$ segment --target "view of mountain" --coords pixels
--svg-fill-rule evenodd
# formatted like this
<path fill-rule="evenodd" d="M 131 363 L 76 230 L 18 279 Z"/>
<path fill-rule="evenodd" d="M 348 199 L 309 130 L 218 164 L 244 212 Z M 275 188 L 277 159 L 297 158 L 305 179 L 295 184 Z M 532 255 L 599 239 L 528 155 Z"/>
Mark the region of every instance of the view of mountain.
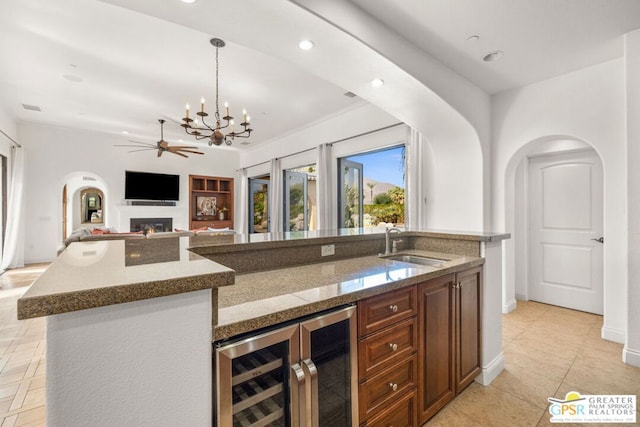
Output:
<path fill-rule="evenodd" d="M 378 194 L 385 193 L 392 188 L 396 187 L 396 185 L 388 183 L 380 182 L 374 180 L 366 177 L 364 177 L 363 180 L 364 204 L 372 204 L 372 193 L 374 198 Z M 372 190 L 369 186 L 369 183 L 373 185 Z"/>

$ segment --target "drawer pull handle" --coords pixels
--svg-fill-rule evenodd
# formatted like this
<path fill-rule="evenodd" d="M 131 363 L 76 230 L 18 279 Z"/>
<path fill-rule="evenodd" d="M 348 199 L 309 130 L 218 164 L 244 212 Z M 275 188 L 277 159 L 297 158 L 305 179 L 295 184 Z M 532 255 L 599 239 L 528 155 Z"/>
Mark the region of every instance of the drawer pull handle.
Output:
<path fill-rule="evenodd" d="M 389 347 L 393 352 L 397 351 L 398 347 L 398 345 L 394 343 L 390 343 L 389 346 Z"/>
<path fill-rule="evenodd" d="M 398 384 L 396 383 L 389 383 L 389 386 L 392 391 L 397 391 L 398 388 Z"/>
<path fill-rule="evenodd" d="M 394 304 L 395 305 L 390 305 L 389 308 L 391 312 L 396 313 L 398 310 L 398 306 Z"/>

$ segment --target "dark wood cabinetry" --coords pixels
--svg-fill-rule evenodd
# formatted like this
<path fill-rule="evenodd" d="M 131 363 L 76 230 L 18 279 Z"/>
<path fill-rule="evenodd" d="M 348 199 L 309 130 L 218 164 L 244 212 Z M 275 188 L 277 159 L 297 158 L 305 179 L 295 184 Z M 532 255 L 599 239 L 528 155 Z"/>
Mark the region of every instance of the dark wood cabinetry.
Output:
<path fill-rule="evenodd" d="M 190 217 L 189 226 L 190 229 L 198 229 L 204 227 L 220 229 L 226 227 L 233 229 L 234 225 L 233 220 L 234 216 L 234 183 L 233 178 L 195 175 L 189 175 L 189 189 L 190 201 L 189 213 Z"/>
<path fill-rule="evenodd" d="M 415 426 L 415 402 L 417 386 L 417 360 L 418 342 L 416 286 L 412 286 L 363 300 L 358 303 L 359 337 L 358 343 L 359 401 L 360 423 L 365 426 Z"/>
<path fill-rule="evenodd" d="M 419 340 L 418 373 L 419 377 L 418 394 L 418 420 L 423 424 L 470 384 L 481 371 L 480 327 L 481 287 L 482 268 L 480 267 L 435 279 L 418 285 L 419 321 Z"/>
<path fill-rule="evenodd" d="M 461 391 L 470 384 L 481 371 L 481 292 L 482 268 L 476 268 L 456 274 L 456 280 L 455 291 L 456 295 L 455 302 L 455 314 L 456 370 L 456 394 Z"/>
<path fill-rule="evenodd" d="M 412 286 L 396 290 L 363 300 L 358 303 L 359 334 L 358 355 L 360 421 L 363 426 L 393 425 L 408 426 L 422 425 L 472 382 L 481 371 L 481 294 L 482 266 L 454 274 L 450 274 Z"/>
<path fill-rule="evenodd" d="M 418 285 L 419 323 L 420 344 L 418 356 L 420 385 L 418 389 L 418 404 L 419 420 L 424 423 L 455 397 L 454 342 L 454 293 L 455 275 L 451 274 Z"/>

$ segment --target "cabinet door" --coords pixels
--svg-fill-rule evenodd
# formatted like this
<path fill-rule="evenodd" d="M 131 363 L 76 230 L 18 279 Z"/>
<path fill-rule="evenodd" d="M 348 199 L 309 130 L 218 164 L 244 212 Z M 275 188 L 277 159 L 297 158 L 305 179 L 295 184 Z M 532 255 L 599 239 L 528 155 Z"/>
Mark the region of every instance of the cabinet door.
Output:
<path fill-rule="evenodd" d="M 481 371 L 481 297 L 481 267 L 457 273 L 456 294 L 456 392 L 457 394 L 470 384 Z"/>
<path fill-rule="evenodd" d="M 455 395 L 454 372 L 454 316 L 453 288 L 455 276 L 451 274 L 418 285 L 419 319 L 418 408 L 420 426 L 424 423 L 452 399 Z"/>

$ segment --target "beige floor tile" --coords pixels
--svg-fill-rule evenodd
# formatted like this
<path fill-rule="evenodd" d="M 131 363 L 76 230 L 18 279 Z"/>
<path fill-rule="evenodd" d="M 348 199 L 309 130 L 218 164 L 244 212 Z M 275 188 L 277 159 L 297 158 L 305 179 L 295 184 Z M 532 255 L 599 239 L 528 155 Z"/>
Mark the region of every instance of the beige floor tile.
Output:
<path fill-rule="evenodd" d="M 429 427 L 476 427 L 483 426 L 478 421 L 471 418 L 454 409 L 452 405 L 448 405 L 426 423 L 425 425 Z"/>
<path fill-rule="evenodd" d="M 519 366 L 514 364 L 507 364 L 504 371 L 495 379 L 491 386 L 499 389 L 509 395 L 520 399 L 527 402 L 536 407 L 544 410 L 547 406 L 547 398 L 554 395 L 558 388 L 560 379 L 551 379 L 541 375 L 526 367 Z"/>
<path fill-rule="evenodd" d="M 16 423 L 16 427 L 29 427 L 44 426 L 46 421 L 46 413 L 44 405 L 36 408 L 32 409 L 19 413 Z"/>
<path fill-rule="evenodd" d="M 495 387 L 484 387 L 474 382 L 460 395 L 449 404 L 457 411 L 476 421 L 481 425 L 494 426 L 520 426 L 527 427 L 536 425 L 541 417 L 543 410 L 531 404 Z"/>

